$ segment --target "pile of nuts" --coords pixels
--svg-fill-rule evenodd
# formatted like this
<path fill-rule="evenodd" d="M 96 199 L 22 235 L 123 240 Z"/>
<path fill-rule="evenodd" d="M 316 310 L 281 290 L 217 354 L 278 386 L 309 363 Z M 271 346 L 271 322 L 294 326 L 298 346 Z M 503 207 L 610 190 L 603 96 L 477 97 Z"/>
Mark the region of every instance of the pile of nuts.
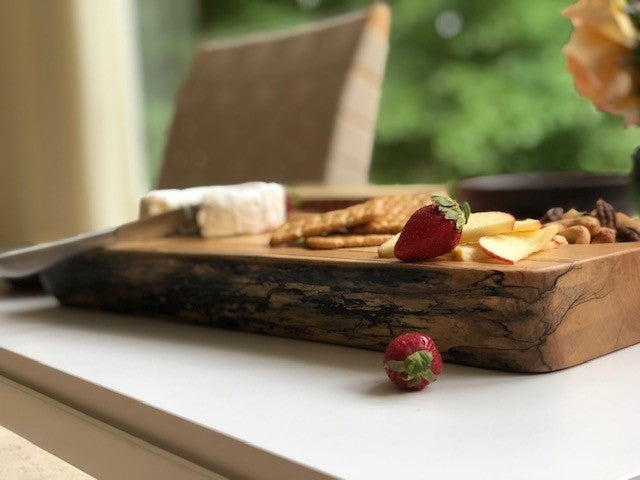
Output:
<path fill-rule="evenodd" d="M 596 208 L 590 212 L 582 212 L 572 209 L 565 212 L 563 208 L 551 208 L 541 219 L 541 224 L 557 224 L 559 228 L 558 234 L 566 238 L 569 244 L 610 243 L 619 242 L 640 241 L 640 219 L 630 217 L 622 212 L 616 212 L 612 205 L 601 199 L 596 202 Z"/>

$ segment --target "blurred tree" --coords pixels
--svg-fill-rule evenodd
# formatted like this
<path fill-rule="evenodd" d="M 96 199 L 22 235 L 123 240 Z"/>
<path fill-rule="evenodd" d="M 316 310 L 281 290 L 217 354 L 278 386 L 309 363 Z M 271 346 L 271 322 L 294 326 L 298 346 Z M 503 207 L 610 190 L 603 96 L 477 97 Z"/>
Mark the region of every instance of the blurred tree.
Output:
<path fill-rule="evenodd" d="M 554 170 L 629 171 L 629 155 L 638 138 L 634 131 L 624 131 L 621 120 L 595 111 L 590 102 L 578 96 L 566 71 L 561 50 L 571 31 L 570 23 L 560 15 L 563 7 L 555 0 L 486 0 L 482 3 L 459 0 L 431 0 L 427 2 L 399 1 L 393 3 L 394 20 L 392 46 L 379 123 L 373 178 L 379 181 L 406 181 L 439 180 L 497 172 Z"/>
<path fill-rule="evenodd" d="M 173 0 L 137 0 L 137 5 L 139 28 L 139 40 L 142 52 L 141 60 L 143 83 L 144 107 L 143 111 L 146 133 L 148 167 L 152 185 L 155 185 L 164 155 L 164 148 L 173 112 L 173 101 L 182 80 L 186 75 L 189 61 L 193 54 L 197 39 L 196 31 L 198 24 L 198 3 L 194 0 L 184 0 L 177 2 Z"/>
<path fill-rule="evenodd" d="M 482 2 L 463 0 L 389 0 L 393 13 L 391 47 L 378 124 L 371 179 L 377 183 L 441 181 L 481 174 L 518 171 L 571 170 L 626 172 L 630 169 L 630 153 L 638 142 L 638 135 L 634 129 L 623 130 L 622 120 L 596 111 L 589 101 L 578 96 L 565 69 L 561 50 L 571 31 L 570 23 L 560 15 L 564 6 L 556 0 L 486 0 Z M 365 0 L 198 0 L 200 38 L 219 37 L 285 27 L 368 5 Z"/>

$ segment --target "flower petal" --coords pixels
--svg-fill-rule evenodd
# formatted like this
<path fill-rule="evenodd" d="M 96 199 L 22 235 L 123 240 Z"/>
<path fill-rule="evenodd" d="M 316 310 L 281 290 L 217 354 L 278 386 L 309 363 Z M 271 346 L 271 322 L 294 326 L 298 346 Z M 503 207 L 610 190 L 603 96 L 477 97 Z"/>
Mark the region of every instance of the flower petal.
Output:
<path fill-rule="evenodd" d="M 578 28 L 583 26 L 587 26 L 596 30 L 609 39 L 616 43 L 632 48 L 637 44 L 637 34 L 632 22 L 628 15 L 620 9 L 618 3 L 614 0 L 580 0 L 575 4 L 567 8 L 563 11 L 563 15 L 571 20 L 574 27 Z"/>
<path fill-rule="evenodd" d="M 627 89 L 622 90 L 625 86 L 620 79 L 615 85 L 609 86 L 608 82 L 625 63 L 629 63 L 632 53 L 629 49 L 612 41 L 587 27 L 575 28 L 571 36 L 569 43 L 564 46 L 563 51 L 567 59 L 567 69 L 573 75 L 576 88 L 581 95 L 591 99 L 597 104 L 615 97 L 628 95 L 630 84 L 625 85 Z"/>

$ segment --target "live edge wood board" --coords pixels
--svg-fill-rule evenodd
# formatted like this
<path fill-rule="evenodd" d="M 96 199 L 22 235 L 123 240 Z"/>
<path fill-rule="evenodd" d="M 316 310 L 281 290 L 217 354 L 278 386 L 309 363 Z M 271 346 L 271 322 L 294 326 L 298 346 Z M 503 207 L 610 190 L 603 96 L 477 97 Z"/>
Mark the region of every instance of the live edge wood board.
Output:
<path fill-rule="evenodd" d="M 446 361 L 495 369 L 525 372 L 548 372 L 576 365 L 640 341 L 640 243 L 573 245 L 537 254 L 513 266 L 496 263 L 438 261 L 408 264 L 389 259 L 378 259 L 375 248 L 314 251 L 296 247 L 269 248 L 267 235 L 223 239 L 175 238 L 128 244 L 76 257 L 44 272 L 45 283 L 64 305 L 147 315 L 156 315 L 212 326 L 378 350 L 383 350 L 392 338 L 407 331 L 422 331 L 434 338 Z"/>

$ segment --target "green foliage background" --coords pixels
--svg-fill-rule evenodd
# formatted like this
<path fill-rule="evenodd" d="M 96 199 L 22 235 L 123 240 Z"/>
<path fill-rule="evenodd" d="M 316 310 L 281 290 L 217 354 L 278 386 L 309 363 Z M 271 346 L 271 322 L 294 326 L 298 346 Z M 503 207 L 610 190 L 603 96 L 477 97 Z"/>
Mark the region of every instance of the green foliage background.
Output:
<path fill-rule="evenodd" d="M 572 29 L 569 21 L 561 16 L 561 10 L 571 3 L 554 0 L 390 0 L 393 14 L 391 46 L 379 117 L 371 176 L 373 183 L 411 183 L 443 181 L 482 174 L 519 171 L 578 170 L 597 172 L 628 172 L 630 168 L 629 154 L 639 142 L 637 129 L 624 129 L 622 119 L 596 111 L 589 100 L 580 97 L 574 89 L 571 76 L 565 71 L 562 50 Z M 201 39 L 281 28 L 366 6 L 371 2 L 355 0 L 194 0 L 179 2 L 168 0 L 138 0 L 142 37 L 150 168 L 154 177 L 160 164 L 174 97 L 197 42 Z M 435 21 L 443 11 L 457 12 L 464 22 L 460 33 L 452 38 L 443 38 L 436 32 Z"/>

